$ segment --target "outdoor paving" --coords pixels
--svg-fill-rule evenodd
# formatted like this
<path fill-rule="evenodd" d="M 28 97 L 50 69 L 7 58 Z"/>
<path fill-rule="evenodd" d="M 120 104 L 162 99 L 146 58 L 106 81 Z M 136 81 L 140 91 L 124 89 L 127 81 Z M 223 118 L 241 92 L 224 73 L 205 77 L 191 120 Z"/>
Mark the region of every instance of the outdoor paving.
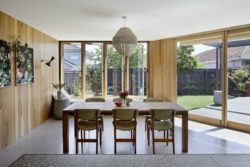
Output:
<path fill-rule="evenodd" d="M 236 97 L 238 98 L 230 99 L 228 101 L 228 120 L 245 124 L 250 124 L 250 97 Z M 192 114 L 195 114 L 209 117 L 217 119 L 221 119 L 221 106 L 215 106 L 211 105 L 204 108 L 202 108 L 196 109 L 191 111 Z"/>

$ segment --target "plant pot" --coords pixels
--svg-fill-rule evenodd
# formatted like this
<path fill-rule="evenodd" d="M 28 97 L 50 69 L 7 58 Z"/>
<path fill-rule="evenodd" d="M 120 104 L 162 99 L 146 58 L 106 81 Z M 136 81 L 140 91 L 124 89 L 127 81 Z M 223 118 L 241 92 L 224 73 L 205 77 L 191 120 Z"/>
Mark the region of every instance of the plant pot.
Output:
<path fill-rule="evenodd" d="M 245 92 L 246 96 L 250 96 L 250 82 L 246 82 L 248 83 L 245 83 Z"/>
<path fill-rule="evenodd" d="M 221 106 L 222 102 L 222 91 L 217 90 L 215 91 L 214 92 L 214 105 L 219 106 Z"/>

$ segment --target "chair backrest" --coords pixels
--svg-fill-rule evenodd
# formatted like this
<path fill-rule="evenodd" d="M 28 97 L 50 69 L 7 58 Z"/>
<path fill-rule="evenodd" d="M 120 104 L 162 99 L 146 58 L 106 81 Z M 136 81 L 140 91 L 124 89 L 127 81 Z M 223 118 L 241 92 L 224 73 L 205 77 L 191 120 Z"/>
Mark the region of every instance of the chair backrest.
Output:
<path fill-rule="evenodd" d="M 86 98 L 85 101 L 88 102 L 105 102 L 105 99 L 101 97 L 92 97 L 90 98 Z"/>
<path fill-rule="evenodd" d="M 120 120 L 136 120 L 137 109 L 113 109 L 113 111 L 114 119 L 117 120 L 117 119 Z"/>
<path fill-rule="evenodd" d="M 173 120 L 175 115 L 175 110 L 165 109 L 151 109 L 151 113 L 153 121 L 156 120 Z"/>
<path fill-rule="evenodd" d="M 98 118 L 99 109 L 78 109 L 76 110 L 75 111 L 75 117 L 77 121 L 79 119 L 84 120 L 97 120 Z"/>
<path fill-rule="evenodd" d="M 113 101 L 113 102 L 118 101 L 123 101 L 123 99 L 119 97 L 118 98 L 114 98 Z M 130 98 L 128 98 L 126 99 L 130 102 L 134 101 Z"/>
<path fill-rule="evenodd" d="M 142 102 L 163 102 L 163 100 L 162 99 L 154 98 L 147 98 L 142 100 L 144 101 Z"/>

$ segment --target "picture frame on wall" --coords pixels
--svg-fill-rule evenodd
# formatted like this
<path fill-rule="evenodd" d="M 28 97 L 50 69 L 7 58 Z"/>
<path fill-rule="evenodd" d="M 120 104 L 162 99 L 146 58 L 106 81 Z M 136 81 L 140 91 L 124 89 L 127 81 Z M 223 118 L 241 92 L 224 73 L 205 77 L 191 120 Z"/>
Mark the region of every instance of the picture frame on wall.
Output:
<path fill-rule="evenodd" d="M 29 84 L 34 82 L 34 67 L 33 48 L 29 48 L 27 43 L 26 43 L 23 45 L 21 45 L 20 41 L 17 41 L 16 44 L 16 84 Z"/>
<path fill-rule="evenodd" d="M 0 40 L 0 88 L 2 88 L 11 86 L 11 52 L 12 48 L 10 43 L 3 40 Z"/>

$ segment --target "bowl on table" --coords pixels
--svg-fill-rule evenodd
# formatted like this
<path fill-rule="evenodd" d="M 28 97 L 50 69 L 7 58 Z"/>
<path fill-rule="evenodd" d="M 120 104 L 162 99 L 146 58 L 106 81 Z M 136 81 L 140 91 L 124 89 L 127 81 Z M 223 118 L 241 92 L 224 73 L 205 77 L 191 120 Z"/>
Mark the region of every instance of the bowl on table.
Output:
<path fill-rule="evenodd" d="M 122 101 L 116 101 L 114 102 L 117 107 L 121 107 L 123 103 Z"/>

